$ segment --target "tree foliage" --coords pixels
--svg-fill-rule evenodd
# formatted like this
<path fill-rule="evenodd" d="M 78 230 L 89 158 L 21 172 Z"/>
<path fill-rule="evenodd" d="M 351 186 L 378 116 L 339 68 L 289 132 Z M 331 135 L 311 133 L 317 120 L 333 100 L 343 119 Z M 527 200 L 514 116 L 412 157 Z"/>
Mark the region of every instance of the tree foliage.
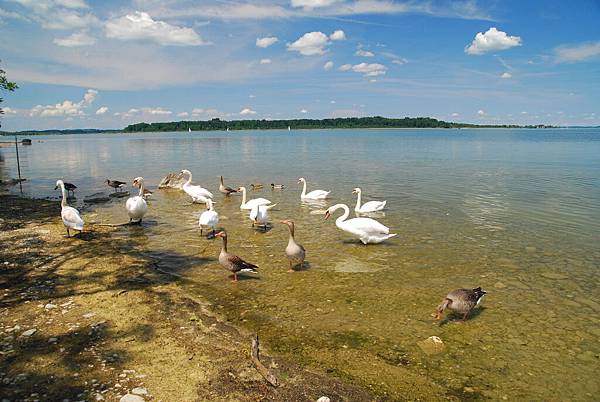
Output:
<path fill-rule="evenodd" d="M 6 77 L 6 72 L 2 69 L 0 67 L 0 90 L 7 91 L 11 91 L 11 92 L 17 89 L 18 87 L 16 83 L 12 82 L 9 81 Z M 4 113 L 3 109 L 0 106 L 0 115 Z M 0 97 L 0 103 L 2 103 L 3 99 L 4 98 Z M 0 126 L 1 128 L 1 124 L 0 122 Z"/>

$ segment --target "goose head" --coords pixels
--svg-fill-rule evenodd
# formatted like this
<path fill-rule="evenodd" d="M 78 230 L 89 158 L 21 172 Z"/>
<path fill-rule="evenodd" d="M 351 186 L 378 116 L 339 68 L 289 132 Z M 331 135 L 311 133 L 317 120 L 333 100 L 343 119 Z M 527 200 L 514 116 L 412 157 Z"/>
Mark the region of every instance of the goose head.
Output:
<path fill-rule="evenodd" d="M 106 184 L 110 184 L 110 179 L 106 179 L 105 182 Z"/>
<path fill-rule="evenodd" d="M 217 233 L 216 232 L 215 237 L 227 238 L 227 235 L 225 231 L 221 231 Z"/>
<path fill-rule="evenodd" d="M 280 220 L 280 223 L 287 225 L 288 227 L 292 232 L 293 234 L 295 224 L 294 223 L 292 220 L 284 219 L 286 220 Z"/>

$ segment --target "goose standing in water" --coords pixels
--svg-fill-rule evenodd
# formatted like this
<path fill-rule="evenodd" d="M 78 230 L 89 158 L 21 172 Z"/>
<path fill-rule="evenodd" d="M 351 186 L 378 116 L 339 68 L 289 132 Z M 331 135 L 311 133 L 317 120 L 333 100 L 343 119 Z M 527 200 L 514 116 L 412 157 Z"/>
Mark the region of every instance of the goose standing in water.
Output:
<path fill-rule="evenodd" d="M 74 190 L 77 189 L 77 186 L 71 183 L 65 182 L 64 183 L 65 188 L 67 191 L 67 196 L 70 191 L 74 197 Z"/>
<path fill-rule="evenodd" d="M 64 183 L 61 179 L 56 182 L 55 190 L 60 188 L 62 193 L 61 210 L 61 217 L 64 225 L 67 231 L 67 237 L 70 237 L 69 229 L 73 229 L 78 231 L 81 233 L 83 230 L 84 222 L 80 215 L 79 211 L 76 209 L 67 205 L 67 192 Z"/>
<path fill-rule="evenodd" d="M 207 198 L 213 198 L 213 194 L 206 189 L 198 185 L 191 185 L 192 177 L 192 173 L 188 170 L 185 169 L 181 171 L 181 173 L 188 176 L 188 180 L 184 184 L 182 188 L 186 193 L 192 197 L 192 201 L 195 202 L 206 203 Z"/>
<path fill-rule="evenodd" d="M 236 255 L 229 253 L 227 249 L 227 235 L 225 231 L 220 231 L 214 236 L 223 238 L 223 245 L 221 251 L 219 255 L 219 262 L 222 266 L 234 274 L 234 281 L 237 281 L 237 274 L 240 272 L 248 272 L 257 273 L 258 266 L 247 262 L 243 260 Z"/>
<path fill-rule="evenodd" d="M 357 194 L 357 202 L 355 208 L 355 212 L 361 213 L 365 213 L 381 211 L 385 208 L 387 201 L 369 201 L 361 205 L 361 196 L 362 192 L 360 188 L 356 188 L 353 190 L 353 194 Z"/>
<path fill-rule="evenodd" d="M 144 181 L 142 177 L 136 177 L 132 183 L 134 187 L 139 187 L 139 192 L 138 196 L 130 197 L 126 202 L 126 206 L 127 212 L 130 218 L 130 223 L 141 223 L 143 217 L 147 211 L 148 207 L 146 201 L 144 197 Z"/>
<path fill-rule="evenodd" d="M 208 199 L 207 202 L 207 210 L 202 213 L 199 219 L 199 224 L 201 231 L 201 236 L 203 232 L 203 227 L 207 227 L 212 228 L 212 232 L 214 236 L 216 227 L 219 221 L 219 215 L 214 209 L 212 200 Z"/>
<path fill-rule="evenodd" d="M 295 225 L 293 221 L 289 220 L 281 220 L 280 223 L 287 225 L 290 233 L 288 244 L 285 250 L 286 255 L 289 261 L 289 272 L 294 272 L 293 267 L 299 264 L 301 269 L 304 262 L 305 256 L 305 248 L 300 244 L 295 241 Z"/>
<path fill-rule="evenodd" d="M 478 287 L 473 289 L 457 289 L 450 292 L 438 307 L 436 313 L 436 319 L 441 320 L 445 309 L 449 309 L 463 315 L 462 322 L 464 322 L 471 311 L 480 303 L 487 292 Z"/>
<path fill-rule="evenodd" d="M 232 193 L 236 193 L 238 191 L 230 187 L 226 187 L 224 184 L 224 181 L 223 176 L 220 176 L 220 182 L 219 191 L 227 196 L 228 196 Z"/>
<path fill-rule="evenodd" d="M 303 183 L 303 190 L 301 194 L 301 201 L 302 199 L 313 200 L 322 200 L 327 198 L 330 192 L 331 191 L 318 190 L 314 190 L 308 193 L 306 193 L 307 185 L 305 178 L 299 178 L 298 183 Z"/>
<path fill-rule="evenodd" d="M 115 191 L 115 192 L 121 189 L 124 184 L 125 186 L 126 182 L 115 180 L 106 179 L 105 183 L 109 186 L 113 188 Z"/>
<path fill-rule="evenodd" d="M 241 203 L 240 208 L 241 209 L 251 210 L 255 205 L 267 206 L 267 210 L 273 208 L 276 204 L 272 204 L 270 200 L 263 198 L 259 198 L 253 199 L 246 201 L 247 191 L 245 187 L 239 187 L 237 191 L 242 193 L 242 199 Z"/>
<path fill-rule="evenodd" d="M 263 205 L 254 205 L 250 212 L 249 216 L 252 223 L 253 228 L 255 224 L 259 226 L 263 226 L 267 230 L 269 216 L 268 215 L 268 207 Z"/>
<path fill-rule="evenodd" d="M 336 226 L 340 229 L 358 237 L 363 244 L 374 243 L 380 243 L 397 235 L 389 233 L 389 228 L 375 220 L 370 218 L 357 218 L 347 219 L 349 215 L 350 211 L 347 205 L 343 204 L 336 204 L 328 209 L 325 213 L 325 219 L 328 219 L 337 209 L 344 209 L 344 214 L 336 219 Z"/>

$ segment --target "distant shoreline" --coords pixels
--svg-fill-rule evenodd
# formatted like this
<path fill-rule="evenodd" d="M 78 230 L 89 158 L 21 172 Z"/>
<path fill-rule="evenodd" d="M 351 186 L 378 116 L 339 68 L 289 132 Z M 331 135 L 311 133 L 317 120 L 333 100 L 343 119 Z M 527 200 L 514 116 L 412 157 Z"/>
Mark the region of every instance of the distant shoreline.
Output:
<path fill-rule="evenodd" d="M 122 129 L 62 129 L 40 130 L 25 130 L 13 132 L 0 131 L 0 134 L 7 136 L 22 135 L 57 135 L 80 134 L 118 133 L 153 132 L 180 132 L 199 131 L 232 131 L 255 130 L 286 130 L 351 129 L 448 129 L 490 128 L 503 129 L 532 128 L 568 128 L 563 127 L 539 124 L 540 125 L 482 125 L 465 123 L 449 122 L 427 117 L 406 118 L 387 118 L 379 116 L 372 117 L 323 119 L 262 120 L 222 120 L 217 118 L 205 121 L 186 121 L 147 123 L 142 122 L 130 125 Z"/>

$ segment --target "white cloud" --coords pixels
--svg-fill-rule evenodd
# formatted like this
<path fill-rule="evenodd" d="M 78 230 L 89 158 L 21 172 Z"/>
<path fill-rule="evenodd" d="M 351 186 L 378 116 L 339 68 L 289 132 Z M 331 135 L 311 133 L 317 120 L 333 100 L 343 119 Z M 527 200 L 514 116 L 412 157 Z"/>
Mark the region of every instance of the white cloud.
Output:
<path fill-rule="evenodd" d="M 330 103 L 330 104 L 334 104 L 337 102 L 335 100 L 331 100 Z"/>
<path fill-rule="evenodd" d="M 573 46 L 562 46 L 555 49 L 555 60 L 559 63 L 572 63 L 589 60 L 600 56 L 600 41 L 595 42 L 591 42 Z"/>
<path fill-rule="evenodd" d="M 491 27 L 488 31 L 484 33 L 480 32 L 476 34 L 475 38 L 469 46 L 465 47 L 465 53 L 472 55 L 480 55 L 488 52 L 508 49 L 517 46 L 521 46 L 521 38 L 517 36 L 508 36 L 505 32 L 497 30 L 495 27 Z"/>
<path fill-rule="evenodd" d="M 188 117 L 189 115 L 189 113 L 187 112 L 180 112 L 179 114 L 178 112 L 176 116 L 179 117 Z"/>
<path fill-rule="evenodd" d="M 303 109 L 300 110 L 300 113 L 305 114 L 309 112 L 307 110 L 303 108 Z"/>
<path fill-rule="evenodd" d="M 512 74 L 508 72 L 504 72 L 501 76 L 502 79 L 508 79 L 512 78 Z"/>
<path fill-rule="evenodd" d="M 108 112 L 109 110 L 109 108 L 105 106 L 103 106 L 96 110 L 95 114 L 98 115 L 102 115 Z"/>
<path fill-rule="evenodd" d="M 253 115 L 257 114 L 257 112 L 249 108 L 244 108 L 238 113 L 241 115 Z"/>
<path fill-rule="evenodd" d="M 346 64 L 339 67 L 339 71 L 347 71 L 351 70 L 355 72 L 360 73 L 367 77 L 373 77 L 386 74 L 387 67 L 381 64 L 375 63 L 362 63 L 356 65 Z"/>
<path fill-rule="evenodd" d="M 399 58 L 397 59 L 393 59 L 392 62 L 394 64 L 403 65 L 407 63 L 408 61 L 407 59 L 403 58 Z"/>
<path fill-rule="evenodd" d="M 478 110 L 477 114 L 481 117 L 483 117 L 487 115 L 487 113 L 483 110 L 479 109 L 481 110 Z"/>
<path fill-rule="evenodd" d="M 260 60 L 260 64 L 271 64 L 272 62 L 272 60 L 267 58 Z"/>
<path fill-rule="evenodd" d="M 30 116 L 52 117 L 61 116 L 81 116 L 85 115 L 84 109 L 93 103 L 98 93 L 98 91 L 89 88 L 81 101 L 77 102 L 66 100 L 61 103 L 58 103 L 54 105 L 38 105 L 32 108 L 29 113 Z"/>
<path fill-rule="evenodd" d="M 301 7 L 305 9 L 312 9 L 317 8 L 328 7 L 341 0 L 291 0 L 292 7 L 300 8 Z"/>
<path fill-rule="evenodd" d="M 321 32 L 310 32 L 305 34 L 294 42 L 287 45 L 288 51 L 296 51 L 303 55 L 307 56 L 314 55 L 323 55 L 326 51 L 326 47 L 330 44 L 328 36 Z"/>
<path fill-rule="evenodd" d="M 337 41 L 346 40 L 346 36 L 344 31 L 342 30 L 336 30 L 330 35 L 330 39 L 333 41 Z"/>
<path fill-rule="evenodd" d="M 374 57 L 374 53 L 364 50 L 360 49 L 355 52 L 356 57 L 357 56 L 364 57 Z"/>
<path fill-rule="evenodd" d="M 334 67 L 334 63 L 331 61 L 329 61 L 325 63 L 323 67 L 325 71 L 329 71 L 330 70 Z"/>
<path fill-rule="evenodd" d="M 82 31 L 80 32 L 76 32 L 64 38 L 55 38 L 53 41 L 56 45 L 66 47 L 76 47 L 93 45 L 97 41 L 86 32 Z"/>
<path fill-rule="evenodd" d="M 257 38 L 256 41 L 256 46 L 262 48 L 266 48 L 278 42 L 278 38 L 276 37 L 264 37 L 262 38 Z"/>
<path fill-rule="evenodd" d="M 461 114 L 455 112 L 450 115 L 453 117 L 459 117 L 460 115 Z"/>
<path fill-rule="evenodd" d="M 172 113 L 171 111 L 160 108 L 162 107 L 152 108 L 147 107 L 141 109 L 141 112 L 152 115 L 171 115 Z"/>
<path fill-rule="evenodd" d="M 161 21 L 153 20 L 148 13 L 136 11 L 134 14 L 129 14 L 122 17 L 110 20 L 105 25 L 107 37 L 122 40 L 150 40 L 162 45 L 185 46 L 196 46 L 210 44 L 202 39 L 193 29 L 185 27 L 180 27 Z"/>
<path fill-rule="evenodd" d="M 256 97 L 256 95 L 252 94 L 251 93 L 248 97 L 251 99 L 257 98 Z"/>
<path fill-rule="evenodd" d="M 9 107 L 4 107 L 3 109 L 4 113 L 8 115 L 9 114 L 16 114 L 18 113 L 17 110 L 13 109 Z"/>

